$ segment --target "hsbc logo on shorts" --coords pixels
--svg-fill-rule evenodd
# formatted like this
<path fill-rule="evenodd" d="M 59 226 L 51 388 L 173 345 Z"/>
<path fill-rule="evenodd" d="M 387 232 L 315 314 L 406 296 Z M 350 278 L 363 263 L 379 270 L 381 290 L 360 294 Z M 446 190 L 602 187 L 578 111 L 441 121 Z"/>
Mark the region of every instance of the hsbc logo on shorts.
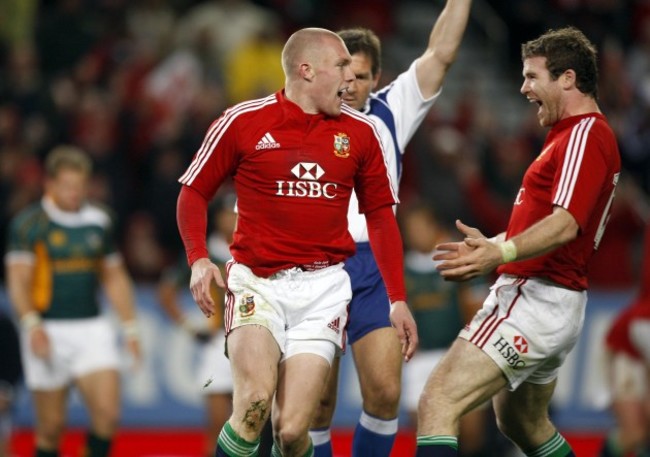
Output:
<path fill-rule="evenodd" d="M 520 353 L 528 353 L 528 346 L 526 340 L 522 337 L 517 337 L 516 335 L 514 342 L 514 348 L 504 337 L 500 337 L 493 345 L 508 364 L 515 368 L 521 368 L 526 366 L 526 363 L 521 356 Z"/>
<path fill-rule="evenodd" d="M 319 182 L 320 178 L 324 176 L 325 172 L 317 163 L 304 162 L 300 162 L 291 169 L 291 172 L 298 180 L 280 180 L 276 181 L 277 187 L 276 195 L 280 196 L 304 198 L 319 198 L 334 199 L 336 196 L 336 192 L 337 185 L 333 183 L 325 183 Z"/>

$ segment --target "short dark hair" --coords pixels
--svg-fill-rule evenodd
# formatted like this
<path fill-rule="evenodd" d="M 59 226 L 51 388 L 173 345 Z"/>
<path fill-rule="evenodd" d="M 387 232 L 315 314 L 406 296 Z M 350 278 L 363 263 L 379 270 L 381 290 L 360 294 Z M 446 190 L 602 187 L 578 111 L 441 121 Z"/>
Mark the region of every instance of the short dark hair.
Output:
<path fill-rule="evenodd" d="M 555 30 L 550 30 L 535 39 L 522 44 L 521 49 L 522 60 L 533 57 L 545 57 L 547 67 L 553 80 L 557 80 L 566 70 L 571 69 L 575 71 L 577 88 L 584 94 L 590 95 L 593 99 L 598 99 L 598 80 L 597 51 L 595 47 L 581 31 L 574 27 L 567 27 Z"/>
<path fill-rule="evenodd" d="M 365 54 L 371 61 L 371 69 L 373 76 L 378 74 L 381 69 L 382 64 L 381 59 L 381 43 L 379 38 L 372 30 L 365 28 L 359 27 L 357 28 L 345 29 L 337 32 L 344 42 L 350 54 L 353 55 L 359 53 Z"/>

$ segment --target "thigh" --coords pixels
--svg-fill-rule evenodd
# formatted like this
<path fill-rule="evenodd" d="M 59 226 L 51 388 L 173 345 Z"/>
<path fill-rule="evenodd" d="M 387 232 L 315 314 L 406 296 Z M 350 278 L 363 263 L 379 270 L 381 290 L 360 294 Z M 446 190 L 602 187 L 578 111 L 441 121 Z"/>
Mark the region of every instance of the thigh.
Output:
<path fill-rule="evenodd" d="M 281 363 L 279 370 L 278 387 L 273 408 L 274 430 L 280 430 L 288 428 L 295 431 L 307 432 L 314 416 L 329 374 L 330 364 L 322 357 L 314 354 L 302 353 L 288 358 Z"/>
<path fill-rule="evenodd" d="M 417 411 L 418 403 L 420 396 L 424 389 L 427 379 L 429 375 L 445 354 L 444 350 L 417 350 L 412 359 L 405 363 L 403 369 L 403 381 L 402 404 L 408 411 Z"/>
<path fill-rule="evenodd" d="M 481 350 L 471 343 L 459 338 L 452 345 L 449 350 L 428 378 L 418 406 L 418 435 L 442 434 L 458 435 L 458 421 L 462 415 L 480 405 L 489 399 L 497 392 L 507 385 L 507 381 L 499 367 Z"/>
<path fill-rule="evenodd" d="M 342 357 L 338 356 L 333 359 L 321 397 L 319 406 L 312 424 L 311 427 L 315 429 L 329 427 L 332 421 L 336 406 L 338 394 L 338 387 L 341 358 Z"/>
<path fill-rule="evenodd" d="M 117 417 L 120 409 L 120 384 L 119 371 L 112 369 L 106 369 L 90 373 L 76 378 L 75 383 L 87 407 L 91 417 L 95 418 L 103 416 Z"/>
<path fill-rule="evenodd" d="M 401 346 L 395 328 L 388 327 L 372 331 L 352 345 L 352 350 L 363 397 L 367 398 L 375 392 L 381 395 L 382 388 L 388 384 L 394 384 L 396 388 L 400 387 L 401 381 L 402 361 Z"/>
<path fill-rule="evenodd" d="M 36 426 L 37 430 L 46 430 L 50 431 L 54 429 L 62 430 L 63 425 L 66 421 L 67 413 L 67 408 L 68 388 L 62 388 L 51 390 L 32 390 L 32 400 L 34 405 Z"/>
<path fill-rule="evenodd" d="M 248 408 L 249 395 L 259 392 L 271 399 L 277 383 L 278 366 L 280 359 L 280 348 L 267 328 L 256 325 L 247 325 L 234 329 L 227 337 L 227 349 L 231 367 L 234 387 L 233 397 L 235 410 Z"/>

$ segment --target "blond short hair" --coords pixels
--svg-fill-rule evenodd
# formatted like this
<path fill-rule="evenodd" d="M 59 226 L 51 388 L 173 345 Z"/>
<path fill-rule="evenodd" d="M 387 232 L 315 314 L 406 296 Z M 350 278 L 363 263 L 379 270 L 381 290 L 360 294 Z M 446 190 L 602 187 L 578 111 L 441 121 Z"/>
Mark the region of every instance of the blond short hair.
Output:
<path fill-rule="evenodd" d="M 54 148 L 48 155 L 45 161 L 45 175 L 51 178 L 56 176 L 61 169 L 70 169 L 82 172 L 87 175 L 92 174 L 92 161 L 88 155 L 78 147 L 70 145 L 61 145 Z"/>

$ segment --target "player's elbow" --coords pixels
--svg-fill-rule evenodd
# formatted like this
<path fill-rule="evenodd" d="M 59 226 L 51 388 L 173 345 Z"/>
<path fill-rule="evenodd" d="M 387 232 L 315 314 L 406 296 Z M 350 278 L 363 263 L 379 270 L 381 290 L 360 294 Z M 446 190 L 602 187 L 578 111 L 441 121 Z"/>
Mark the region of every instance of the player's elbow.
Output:
<path fill-rule="evenodd" d="M 562 207 L 556 206 L 553 212 L 552 218 L 554 222 L 554 229 L 551 230 L 558 245 L 563 245 L 576 239 L 580 231 L 580 227 L 574 216 L 568 211 Z"/>
<path fill-rule="evenodd" d="M 558 242 L 563 245 L 572 241 L 577 238 L 580 228 L 577 222 L 570 216 L 559 232 L 557 238 Z"/>

